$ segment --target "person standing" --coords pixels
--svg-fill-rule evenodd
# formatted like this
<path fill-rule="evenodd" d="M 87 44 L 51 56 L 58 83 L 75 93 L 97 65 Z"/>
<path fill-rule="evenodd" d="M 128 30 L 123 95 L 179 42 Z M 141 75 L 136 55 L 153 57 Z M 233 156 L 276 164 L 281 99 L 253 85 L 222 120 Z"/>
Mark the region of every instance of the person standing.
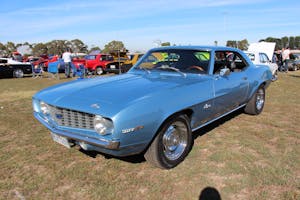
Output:
<path fill-rule="evenodd" d="M 282 59 L 285 70 L 285 72 L 288 72 L 288 60 L 290 59 L 289 54 L 290 56 L 290 50 L 288 46 L 286 49 L 283 49 L 282 54 Z"/>
<path fill-rule="evenodd" d="M 62 58 L 63 59 L 65 66 L 65 76 L 68 78 L 70 78 L 71 68 L 72 67 L 71 64 L 72 58 L 71 56 L 72 54 L 70 49 L 68 49 L 63 53 Z"/>

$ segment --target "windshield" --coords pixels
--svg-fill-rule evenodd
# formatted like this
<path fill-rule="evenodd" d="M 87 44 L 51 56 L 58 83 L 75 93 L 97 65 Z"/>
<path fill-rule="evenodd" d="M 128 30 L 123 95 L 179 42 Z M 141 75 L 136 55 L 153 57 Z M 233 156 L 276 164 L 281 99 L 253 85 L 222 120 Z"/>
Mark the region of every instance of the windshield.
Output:
<path fill-rule="evenodd" d="M 201 73 L 203 74 L 208 72 L 208 68 L 210 59 L 210 52 L 206 51 L 190 50 L 168 49 L 169 50 L 153 51 L 148 52 L 146 56 L 134 68 L 141 69 L 145 69 L 150 71 L 153 70 L 160 70 L 177 71 L 185 73 Z"/>

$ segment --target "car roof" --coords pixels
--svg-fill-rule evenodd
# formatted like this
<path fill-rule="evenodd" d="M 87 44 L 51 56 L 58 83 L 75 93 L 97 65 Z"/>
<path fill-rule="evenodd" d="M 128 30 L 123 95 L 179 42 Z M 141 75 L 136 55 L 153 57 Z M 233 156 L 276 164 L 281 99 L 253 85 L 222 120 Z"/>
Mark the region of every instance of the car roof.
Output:
<path fill-rule="evenodd" d="M 171 49 L 186 50 L 196 50 L 213 51 L 211 50 L 218 51 L 236 51 L 241 51 L 238 49 L 230 47 L 218 46 L 166 46 L 164 47 L 159 47 L 151 49 L 151 51 L 155 51 Z"/>

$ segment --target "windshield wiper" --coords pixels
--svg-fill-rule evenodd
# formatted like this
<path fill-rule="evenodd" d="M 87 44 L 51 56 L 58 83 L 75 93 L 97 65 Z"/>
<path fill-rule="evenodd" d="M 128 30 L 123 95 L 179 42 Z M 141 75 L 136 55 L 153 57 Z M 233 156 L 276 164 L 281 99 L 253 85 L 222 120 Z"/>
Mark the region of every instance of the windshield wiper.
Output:
<path fill-rule="evenodd" d="M 179 73 L 185 77 L 186 77 L 186 74 L 182 72 L 178 69 L 174 67 L 171 67 L 167 65 L 163 65 L 155 69 L 169 70 L 171 70 Z"/>

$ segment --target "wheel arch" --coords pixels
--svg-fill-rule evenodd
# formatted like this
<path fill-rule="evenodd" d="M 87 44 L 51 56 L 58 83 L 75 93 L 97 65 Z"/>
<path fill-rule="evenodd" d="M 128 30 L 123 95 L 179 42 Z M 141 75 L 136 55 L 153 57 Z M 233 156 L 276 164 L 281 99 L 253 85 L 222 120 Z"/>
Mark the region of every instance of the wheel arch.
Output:
<path fill-rule="evenodd" d="M 187 116 L 189 120 L 190 127 L 191 129 L 191 119 L 194 112 L 191 108 L 187 108 L 182 110 L 181 110 L 168 115 L 167 114 L 167 118 L 166 116 L 163 121 L 159 126 L 155 133 L 152 137 L 148 144 L 147 145 L 144 150 L 143 152 L 144 154 L 152 143 L 153 141 L 159 133 L 160 131 L 169 120 L 176 117 L 180 115 L 185 115 Z"/>

